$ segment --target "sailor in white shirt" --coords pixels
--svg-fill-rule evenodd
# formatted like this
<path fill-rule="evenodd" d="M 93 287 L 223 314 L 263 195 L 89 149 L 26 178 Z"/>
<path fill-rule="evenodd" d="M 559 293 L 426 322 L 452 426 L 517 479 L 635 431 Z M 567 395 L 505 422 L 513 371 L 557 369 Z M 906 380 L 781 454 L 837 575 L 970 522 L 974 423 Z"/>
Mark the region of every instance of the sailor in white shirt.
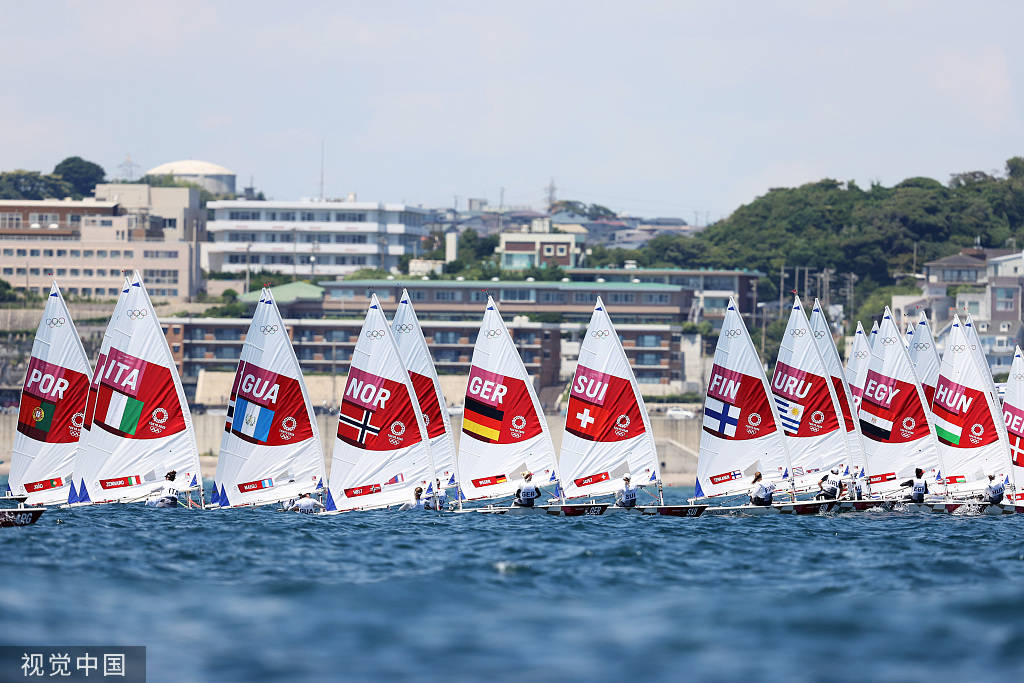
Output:
<path fill-rule="evenodd" d="M 294 502 L 288 509 L 294 511 L 305 514 L 314 514 L 325 507 L 323 503 L 313 498 L 310 493 L 306 492 L 301 494 L 298 500 Z"/>
<path fill-rule="evenodd" d="M 522 472 L 523 480 L 522 484 L 516 492 L 513 505 L 517 507 L 534 507 L 535 502 L 542 494 L 542 490 L 532 483 L 532 472 Z"/>
<path fill-rule="evenodd" d="M 841 488 L 841 481 L 838 468 L 833 468 L 830 472 L 821 478 L 818 483 L 819 489 L 819 493 L 814 497 L 820 499 L 838 499 Z"/>
<path fill-rule="evenodd" d="M 171 470 L 165 476 L 165 480 L 164 484 L 150 495 L 145 504 L 148 506 L 166 508 L 177 508 L 178 504 L 178 491 L 174 482 L 176 475 L 176 470 Z"/>
<path fill-rule="evenodd" d="M 423 491 L 423 487 L 416 487 L 414 490 L 414 500 L 403 504 L 399 509 L 399 511 L 414 510 L 422 510 L 426 509 L 424 501 L 422 498 Z"/>
<path fill-rule="evenodd" d="M 615 507 L 634 508 L 637 503 L 637 494 L 641 487 L 632 487 L 630 484 L 630 474 L 623 475 L 623 488 L 616 493 Z"/>
<path fill-rule="evenodd" d="M 924 473 L 921 468 L 915 468 L 915 478 L 904 482 L 899 485 L 902 487 L 911 487 L 911 492 L 909 498 L 910 501 L 916 503 L 923 503 L 925 495 L 929 493 L 928 489 L 927 482 L 923 477 Z"/>
<path fill-rule="evenodd" d="M 434 485 L 434 491 L 427 499 L 426 505 L 429 509 L 438 510 L 438 511 L 446 509 L 448 501 L 447 493 L 440 483 L 440 479 L 436 479 Z"/>
<path fill-rule="evenodd" d="M 997 505 L 1002 502 L 1005 492 L 1005 480 L 1001 479 L 997 482 L 994 474 L 988 475 L 989 483 L 984 493 L 983 499 L 987 501 L 991 505 Z"/>
<path fill-rule="evenodd" d="M 751 504 L 759 506 L 771 506 L 773 497 L 775 489 L 775 484 L 763 481 L 762 474 L 759 470 L 754 476 L 753 483 L 756 487 L 750 498 Z"/>

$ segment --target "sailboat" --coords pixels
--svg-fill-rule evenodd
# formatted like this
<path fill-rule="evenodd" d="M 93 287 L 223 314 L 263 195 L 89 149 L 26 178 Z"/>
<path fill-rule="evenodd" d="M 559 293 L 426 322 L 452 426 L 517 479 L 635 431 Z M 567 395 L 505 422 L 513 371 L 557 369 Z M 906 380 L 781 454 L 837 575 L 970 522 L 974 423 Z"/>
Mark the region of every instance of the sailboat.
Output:
<path fill-rule="evenodd" d="M 1017 345 L 1006 384 L 1006 389 L 1002 409 L 1005 427 L 1007 431 L 1011 474 L 1008 483 L 1013 484 L 1013 489 L 1007 493 L 1007 498 L 1016 505 L 1019 512 L 1024 512 L 1024 491 L 1017 487 L 1024 487 L 1024 353 Z"/>
<path fill-rule="evenodd" d="M 948 336 L 932 406 L 940 456 L 945 476 L 943 480 L 948 497 L 961 499 L 981 493 L 988 484 L 988 475 L 994 475 L 998 481 L 1008 480 L 1012 473 L 1008 456 L 1010 449 L 1000 408 L 994 394 L 988 391 L 985 374 L 989 375 L 987 366 L 983 369 L 970 349 L 970 342 L 958 316 L 955 316 Z"/>
<path fill-rule="evenodd" d="M 618 335 L 602 300 L 599 296 L 580 348 L 577 366 L 571 383 L 565 427 L 559 460 L 560 469 L 565 478 L 564 494 L 567 501 L 561 506 L 564 516 L 597 515 L 612 511 L 643 511 L 646 506 L 620 508 L 606 502 L 577 503 L 580 498 L 611 495 L 621 489 L 624 475 L 630 475 L 632 484 L 657 486 L 659 511 L 665 503 L 661 494 L 660 465 L 649 417 L 633 372 Z M 669 506 L 691 508 L 695 506 Z"/>
<path fill-rule="evenodd" d="M 877 321 L 873 321 L 872 326 L 868 340 L 869 345 L 872 349 L 878 337 L 880 327 Z"/>
<path fill-rule="evenodd" d="M 771 386 L 785 436 L 791 468 L 789 474 L 797 491 L 814 490 L 825 472 L 838 467 L 841 474 L 851 461 L 845 429 L 841 426 L 842 412 L 830 374 L 819 351 L 807 318 L 798 297 L 794 297 L 791 313 L 780 347 Z"/>
<path fill-rule="evenodd" d="M 180 492 L 201 491 L 202 483 L 198 452 L 191 416 L 175 363 L 140 275 L 137 271 L 122 304 L 111 318 L 97 365 L 95 404 L 92 409 L 91 429 L 82 437 L 75 467 L 75 477 L 80 486 L 69 494 L 69 503 L 131 502 L 144 499 L 164 484 L 165 473 L 175 470 Z"/>
<path fill-rule="evenodd" d="M 9 495 L 24 499 L 28 505 L 53 505 L 67 502 L 73 472 L 74 460 L 85 419 L 91 368 L 81 340 L 57 284 L 53 283 L 35 337 L 22 391 L 17 429 L 14 439 L 8 483 Z"/>
<path fill-rule="evenodd" d="M 938 379 L 941 363 L 926 315 L 921 311 L 908 348 L 909 355 L 916 374 L 922 386 L 927 404 L 930 408 Z"/>
<path fill-rule="evenodd" d="M 444 397 L 433 360 L 407 290 L 403 290 L 399 304 L 391 325 L 401 359 L 410 377 L 426 427 L 430 445 L 431 458 L 435 471 L 425 490 L 426 496 L 434 492 L 440 482 L 441 489 L 457 486 L 456 461 L 456 452 L 452 429 Z"/>
<path fill-rule="evenodd" d="M 915 468 L 921 468 L 927 473 L 936 474 L 942 469 L 934 431 L 928 419 L 928 410 L 925 397 L 901 338 L 902 334 L 893 320 L 890 310 L 886 307 L 877 338 L 871 350 L 871 355 L 862 390 L 859 412 L 871 492 L 884 498 L 901 494 L 900 482 L 913 477 Z"/>
<path fill-rule="evenodd" d="M 414 487 L 425 487 L 435 477 L 426 428 L 413 385 L 402 362 L 396 341 L 375 293 L 372 298 L 352 357 L 339 412 L 339 424 L 333 455 L 326 505 L 326 513 L 383 508 L 412 500 Z"/>
<path fill-rule="evenodd" d="M 278 307 L 270 290 L 264 287 L 247 332 L 232 386 L 210 504 L 226 507 L 261 505 L 287 500 L 304 493 L 323 489 L 325 476 L 324 459 L 318 426 L 301 370 Z"/>
<path fill-rule="evenodd" d="M 968 344 L 968 348 L 979 367 L 984 371 L 983 376 L 987 389 L 993 396 L 998 397 L 998 394 L 986 354 L 980 340 L 977 329 L 969 312 L 968 311 L 963 326 L 963 330 Z"/>
<path fill-rule="evenodd" d="M 857 411 L 849 384 L 847 380 L 829 324 L 819 302 L 816 298 L 810 319 L 811 333 L 828 371 L 842 414 L 843 424 L 847 439 L 848 461 L 842 472 L 843 476 L 860 477 L 864 471 L 865 463 L 859 420 L 855 419 Z"/>
<path fill-rule="evenodd" d="M 514 495 L 523 472 L 532 472 L 534 485 L 548 487 L 547 494 L 560 493 L 560 480 L 553 445 L 541 405 L 530 377 L 493 299 L 489 297 L 474 348 L 464 407 L 461 438 L 458 456 L 459 498 L 474 501 L 491 500 Z M 542 511 L 558 514 L 559 506 L 538 506 L 534 508 L 512 508 L 517 514 Z M 504 512 L 511 509 L 490 507 L 486 510 Z"/>
<path fill-rule="evenodd" d="M 865 332 L 860 321 L 858 321 L 852 343 L 848 353 L 845 374 L 847 382 L 850 388 L 852 402 L 855 417 L 859 412 L 859 408 L 871 356 L 871 348 L 869 336 Z"/>

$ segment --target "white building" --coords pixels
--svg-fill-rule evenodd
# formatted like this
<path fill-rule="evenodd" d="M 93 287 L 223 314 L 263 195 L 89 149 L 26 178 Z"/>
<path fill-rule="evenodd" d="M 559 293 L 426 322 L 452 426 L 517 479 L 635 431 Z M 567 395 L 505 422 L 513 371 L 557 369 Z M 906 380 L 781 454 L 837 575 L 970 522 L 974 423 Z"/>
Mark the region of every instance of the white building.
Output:
<path fill-rule="evenodd" d="M 174 179 L 193 183 L 214 194 L 225 195 L 236 195 L 236 173 L 218 164 L 197 160 L 181 160 L 162 164 L 147 171 L 146 176 L 170 176 Z"/>
<path fill-rule="evenodd" d="M 202 244 L 202 267 L 212 272 L 244 273 L 247 268 L 253 271 L 265 270 L 313 277 L 343 275 L 365 268 L 393 269 L 402 255 L 419 256 L 420 239 L 426 234 L 427 210 L 402 204 L 373 203 L 349 201 L 310 201 L 288 202 L 245 200 L 210 201 L 207 206 L 213 217 L 207 224 L 208 242 Z"/>

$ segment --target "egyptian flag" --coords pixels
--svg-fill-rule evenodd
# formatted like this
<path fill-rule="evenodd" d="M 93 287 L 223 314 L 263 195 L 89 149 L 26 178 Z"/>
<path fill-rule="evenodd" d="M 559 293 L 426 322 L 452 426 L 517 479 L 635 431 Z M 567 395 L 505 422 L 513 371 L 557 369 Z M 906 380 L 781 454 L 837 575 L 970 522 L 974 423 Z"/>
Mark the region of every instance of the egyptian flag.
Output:
<path fill-rule="evenodd" d="M 56 409 L 56 404 L 32 395 L 25 393 L 22 398 L 19 416 L 18 431 L 27 436 L 38 441 L 47 442 Z"/>
<path fill-rule="evenodd" d="M 462 429 L 463 433 L 475 439 L 489 443 L 514 443 L 531 438 L 541 433 L 541 426 L 526 384 L 521 380 L 504 376 L 472 366 L 465 402 Z"/>
<path fill-rule="evenodd" d="M 929 433 L 929 429 L 923 406 L 919 399 L 915 385 L 882 375 L 874 370 L 869 370 L 865 382 L 866 390 L 862 393 L 859 414 L 859 420 L 863 436 L 879 443 L 905 443 L 926 437 Z"/>
<path fill-rule="evenodd" d="M 645 433 L 644 424 L 631 382 L 626 379 L 600 372 L 578 365 L 571 390 L 565 429 L 578 437 L 592 441 L 611 442 L 630 439 Z"/>
<path fill-rule="evenodd" d="M 414 407 L 405 383 L 371 375 L 364 371 L 352 368 L 349 374 L 339 416 L 338 438 L 350 445 L 366 450 L 389 451 L 414 445 L 421 440 Z"/>

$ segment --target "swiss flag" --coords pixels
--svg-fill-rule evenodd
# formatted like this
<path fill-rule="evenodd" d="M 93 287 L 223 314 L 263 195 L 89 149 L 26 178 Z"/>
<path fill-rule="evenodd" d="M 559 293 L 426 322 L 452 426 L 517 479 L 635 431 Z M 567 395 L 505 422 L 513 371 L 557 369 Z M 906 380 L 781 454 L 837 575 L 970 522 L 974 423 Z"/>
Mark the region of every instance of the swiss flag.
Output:
<path fill-rule="evenodd" d="M 579 365 L 572 385 L 566 421 L 566 430 L 578 437 L 593 441 L 612 442 L 630 439 L 644 433 L 645 429 L 637 400 L 631 383 L 625 379 L 590 370 Z"/>

